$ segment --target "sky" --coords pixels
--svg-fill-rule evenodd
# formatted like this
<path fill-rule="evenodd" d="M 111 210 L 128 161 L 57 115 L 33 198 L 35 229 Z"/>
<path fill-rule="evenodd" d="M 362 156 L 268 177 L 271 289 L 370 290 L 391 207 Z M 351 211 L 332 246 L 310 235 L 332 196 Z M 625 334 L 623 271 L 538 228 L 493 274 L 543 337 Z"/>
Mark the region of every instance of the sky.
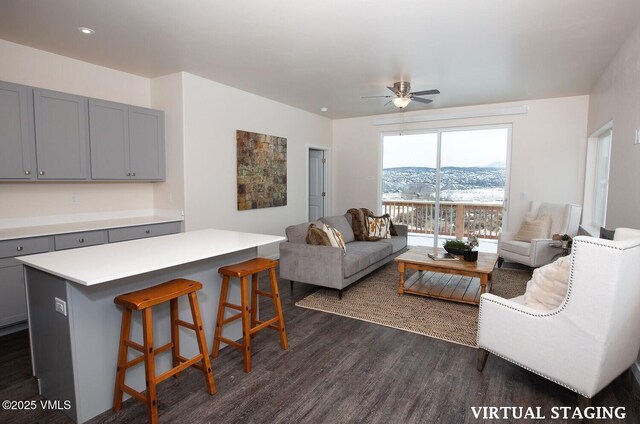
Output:
<path fill-rule="evenodd" d="M 507 128 L 499 129 L 463 130 L 442 132 L 442 161 L 441 166 L 456 166 L 460 167 L 479 166 L 486 166 L 491 164 L 507 162 Z M 432 133 L 385 136 L 383 142 L 383 169 L 389 168 L 410 166 L 415 167 L 436 167 L 437 145 L 437 133 Z"/>

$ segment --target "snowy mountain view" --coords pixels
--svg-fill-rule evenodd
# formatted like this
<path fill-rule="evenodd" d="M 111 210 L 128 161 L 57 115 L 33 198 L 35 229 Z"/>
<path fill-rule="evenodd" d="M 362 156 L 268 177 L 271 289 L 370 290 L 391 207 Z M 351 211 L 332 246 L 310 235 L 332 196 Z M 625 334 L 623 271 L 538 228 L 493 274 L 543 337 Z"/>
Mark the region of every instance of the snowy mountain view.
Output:
<path fill-rule="evenodd" d="M 503 162 L 492 164 L 485 167 L 441 167 L 441 181 L 440 198 L 442 202 L 475 203 L 503 203 L 506 170 Z M 382 182 L 383 201 L 404 200 L 433 201 L 436 197 L 436 169 L 427 167 L 398 167 L 383 169 Z"/>

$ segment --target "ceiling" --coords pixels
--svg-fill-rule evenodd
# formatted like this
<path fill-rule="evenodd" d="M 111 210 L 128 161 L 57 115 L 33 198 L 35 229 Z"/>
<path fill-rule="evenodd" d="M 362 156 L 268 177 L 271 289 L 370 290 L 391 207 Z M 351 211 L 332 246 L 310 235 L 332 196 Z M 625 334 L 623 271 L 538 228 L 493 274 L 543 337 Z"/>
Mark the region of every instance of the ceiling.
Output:
<path fill-rule="evenodd" d="M 640 21 L 640 0 L 397 0 L 392 2 L 383 0 L 238 0 L 234 1 L 202 0 L 0 0 L 0 35 L 2 39 L 150 78 L 181 71 L 188 72 L 333 119 L 396 112 L 392 105 L 384 107 L 385 99 L 362 99 L 361 96 L 390 94 L 384 87 L 402 79 L 410 81 L 413 90 L 441 89 L 431 105 L 411 104 L 406 110 L 428 109 L 521 100 L 588 94 L 614 55 Z M 85 37 L 76 29 L 81 26 L 93 28 L 96 34 Z"/>

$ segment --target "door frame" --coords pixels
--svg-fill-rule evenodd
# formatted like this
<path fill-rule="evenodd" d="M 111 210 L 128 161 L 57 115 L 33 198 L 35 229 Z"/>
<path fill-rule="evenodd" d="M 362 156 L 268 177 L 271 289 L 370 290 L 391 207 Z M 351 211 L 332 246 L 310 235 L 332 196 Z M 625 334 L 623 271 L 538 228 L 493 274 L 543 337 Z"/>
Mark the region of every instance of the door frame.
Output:
<path fill-rule="evenodd" d="M 436 158 L 438 170 L 440 167 L 440 155 L 443 132 L 483 130 L 484 129 L 507 129 L 507 141 L 504 194 L 502 226 L 503 231 L 507 229 L 509 211 L 512 147 L 513 122 L 507 122 L 505 123 L 477 124 L 471 125 L 449 126 L 442 127 L 402 130 L 384 131 L 379 133 L 378 152 L 378 179 L 377 202 L 378 212 L 382 214 L 382 174 L 383 158 L 384 136 L 404 135 L 431 134 L 435 133 L 437 137 L 437 147 L 438 157 Z M 437 175 L 436 194 L 439 199 L 440 186 L 439 175 Z M 434 239 L 437 244 L 438 238 L 438 227 L 434 231 Z M 435 213 L 439 216 L 439 205 L 437 201 Z"/>
<path fill-rule="evenodd" d="M 307 221 L 309 218 L 309 171 L 310 173 L 309 164 L 309 155 L 311 150 L 316 150 L 323 151 L 325 160 L 324 175 L 324 180 L 323 182 L 326 194 L 323 199 L 323 206 L 325 217 L 330 213 L 330 205 L 331 183 L 330 175 L 331 173 L 331 155 L 330 149 L 325 146 L 306 144 L 305 153 L 305 209 L 305 214 Z"/>

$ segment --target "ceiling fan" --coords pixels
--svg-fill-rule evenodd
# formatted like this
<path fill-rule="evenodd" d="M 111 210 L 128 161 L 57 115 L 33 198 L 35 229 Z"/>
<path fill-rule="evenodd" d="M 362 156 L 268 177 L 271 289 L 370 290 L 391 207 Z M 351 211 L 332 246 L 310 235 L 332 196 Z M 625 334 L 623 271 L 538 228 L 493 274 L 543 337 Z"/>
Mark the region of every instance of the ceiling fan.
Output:
<path fill-rule="evenodd" d="M 379 97 L 390 98 L 390 101 L 385 104 L 385 106 L 392 102 L 397 107 L 401 109 L 406 107 L 412 100 L 420 103 L 427 104 L 431 103 L 432 99 L 425 99 L 418 96 L 440 94 L 440 90 L 436 89 L 427 90 L 423 91 L 411 92 L 410 83 L 406 81 L 394 82 L 393 87 L 386 87 L 395 94 L 394 95 L 380 96 L 365 96 L 362 98 L 374 98 Z"/>

